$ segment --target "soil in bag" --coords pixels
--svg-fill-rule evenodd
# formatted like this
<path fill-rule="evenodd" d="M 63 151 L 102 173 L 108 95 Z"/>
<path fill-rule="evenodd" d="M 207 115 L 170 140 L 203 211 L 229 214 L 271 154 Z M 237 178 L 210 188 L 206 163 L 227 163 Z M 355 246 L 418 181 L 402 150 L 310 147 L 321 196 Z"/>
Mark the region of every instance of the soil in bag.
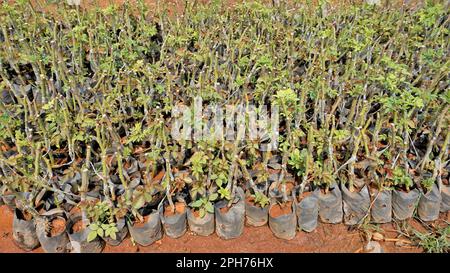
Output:
<path fill-rule="evenodd" d="M 159 204 L 159 209 L 160 215 L 162 224 L 163 224 L 165 234 L 172 238 L 178 238 L 182 236 L 186 232 L 187 218 L 187 214 L 186 203 L 178 201 L 174 203 L 175 211 L 172 208 L 167 201 Z"/>
<path fill-rule="evenodd" d="M 143 217 L 143 221 L 139 222 L 135 221 L 134 223 L 128 223 L 128 228 L 131 235 L 135 242 L 142 246 L 148 246 L 158 240 L 162 239 L 162 228 L 159 213 L 156 209 L 153 212 Z"/>
<path fill-rule="evenodd" d="M 55 217 L 39 217 L 36 221 L 36 230 L 39 241 L 43 250 L 47 253 L 64 253 L 68 251 L 67 246 L 70 242 L 66 231 L 67 229 L 67 221 L 61 216 L 57 216 Z"/>
<path fill-rule="evenodd" d="M 197 210 L 189 209 L 188 209 L 187 213 L 187 217 L 190 231 L 191 231 L 198 235 L 205 236 L 211 235 L 214 231 L 215 226 L 214 225 L 215 220 L 214 217 L 214 213 L 212 213 L 206 212 L 204 216 L 200 218 L 200 214 Z"/>
<path fill-rule="evenodd" d="M 295 207 L 292 201 L 288 201 L 285 203 L 280 204 L 278 203 L 271 204 L 269 211 L 269 226 L 275 236 L 282 239 L 289 240 L 293 239 L 296 234 L 297 223 L 295 211 Z"/>
<path fill-rule="evenodd" d="M 368 215 L 370 204 L 370 198 L 368 189 L 366 185 L 363 186 L 360 191 L 356 191 L 352 192 L 345 186 L 347 185 L 342 184 L 342 193 L 344 216 L 344 223 L 347 225 L 354 225 L 358 224 Z"/>
<path fill-rule="evenodd" d="M 246 198 L 245 207 L 246 221 L 247 225 L 257 227 L 265 225 L 268 221 L 268 213 L 269 207 L 267 204 L 264 208 L 254 203 L 253 198 L 251 195 Z"/>
<path fill-rule="evenodd" d="M 418 189 L 413 189 L 408 192 L 401 190 L 393 190 L 392 202 L 393 214 L 396 219 L 401 220 L 405 220 L 412 217 L 418 200 L 420 195 Z"/>
<path fill-rule="evenodd" d="M 322 222 L 326 223 L 330 223 L 334 224 L 342 222 L 343 215 L 342 202 L 342 195 L 340 190 L 336 183 L 330 186 L 330 189 L 328 193 L 326 193 L 322 190 L 320 190 L 318 195 L 319 203 L 319 217 Z"/>
<path fill-rule="evenodd" d="M 118 230 L 118 232 L 116 232 L 116 237 L 114 240 L 112 237 L 108 236 L 103 238 L 105 240 L 106 244 L 113 246 L 117 246 L 118 245 L 124 240 L 128 233 L 128 228 L 126 224 L 126 222 L 124 218 L 120 218 L 116 223 L 116 226 Z"/>
<path fill-rule="evenodd" d="M 319 201 L 318 196 L 320 191 L 318 188 L 312 192 L 306 192 L 302 193 L 301 199 L 296 205 L 296 210 L 295 208 L 297 218 L 297 222 L 300 229 L 307 232 L 312 232 L 316 228 L 318 223 L 319 205 Z"/>
<path fill-rule="evenodd" d="M 380 224 L 384 223 L 388 223 L 392 221 L 392 190 L 385 189 L 380 191 L 374 188 L 370 188 L 371 196 L 373 204 L 371 210 L 371 222 Z"/>
<path fill-rule="evenodd" d="M 419 200 L 418 209 L 418 214 L 420 219 L 424 221 L 433 221 L 439 219 L 439 213 L 442 199 L 441 194 L 437 185 L 433 184 L 432 190 L 426 193 L 422 193 Z"/>
<path fill-rule="evenodd" d="M 231 207 L 227 207 L 228 201 L 226 200 L 221 200 L 215 204 L 216 230 L 218 236 L 223 239 L 231 239 L 239 237 L 243 231 L 245 219 L 245 198 L 243 190 L 237 187 L 235 199 Z"/>
<path fill-rule="evenodd" d="M 91 230 L 87 227 L 83 227 L 82 218 L 81 214 L 73 214 L 69 219 L 67 227 L 67 231 L 70 241 L 70 251 L 74 253 L 101 253 L 106 243 L 98 236 L 93 240 L 89 242 L 87 241 L 88 235 Z"/>
<path fill-rule="evenodd" d="M 13 228 L 13 239 L 16 245 L 25 250 L 30 251 L 38 247 L 40 244 L 36 233 L 35 222 L 31 214 L 22 211 L 16 208 L 14 211 Z"/>

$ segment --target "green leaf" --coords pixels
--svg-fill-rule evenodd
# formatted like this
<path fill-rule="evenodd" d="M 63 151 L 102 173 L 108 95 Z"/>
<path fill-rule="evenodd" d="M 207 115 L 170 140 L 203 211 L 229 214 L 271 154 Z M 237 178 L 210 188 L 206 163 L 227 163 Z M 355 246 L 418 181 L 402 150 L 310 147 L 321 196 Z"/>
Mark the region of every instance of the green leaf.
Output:
<path fill-rule="evenodd" d="M 145 202 L 145 197 L 142 195 L 140 195 L 133 203 L 133 208 L 138 209 L 139 209 L 144 206 Z"/>
<path fill-rule="evenodd" d="M 209 198 L 210 201 L 215 201 L 218 197 L 218 193 L 214 193 L 210 195 Z"/>
<path fill-rule="evenodd" d="M 117 237 L 115 232 L 112 232 L 110 235 L 110 237 L 114 240 L 116 240 Z"/>
<path fill-rule="evenodd" d="M 97 234 L 101 237 L 105 236 L 104 235 L 104 233 L 103 229 L 99 228 L 97 231 Z"/>
<path fill-rule="evenodd" d="M 89 242 L 93 241 L 97 236 L 97 232 L 95 231 L 90 231 L 88 235 L 87 240 Z"/>
<path fill-rule="evenodd" d="M 205 209 L 210 213 L 214 213 L 214 208 L 211 202 L 207 202 L 205 205 Z"/>
<path fill-rule="evenodd" d="M 201 208 L 199 211 L 199 215 L 202 219 L 204 217 L 206 213 L 204 208 Z"/>
<path fill-rule="evenodd" d="M 203 203 L 203 200 L 201 199 L 199 199 L 197 200 L 192 203 L 191 204 L 192 207 L 196 208 L 200 207 Z"/>
<path fill-rule="evenodd" d="M 99 228 L 97 224 L 93 223 L 89 225 L 89 228 L 93 231 L 95 231 Z"/>

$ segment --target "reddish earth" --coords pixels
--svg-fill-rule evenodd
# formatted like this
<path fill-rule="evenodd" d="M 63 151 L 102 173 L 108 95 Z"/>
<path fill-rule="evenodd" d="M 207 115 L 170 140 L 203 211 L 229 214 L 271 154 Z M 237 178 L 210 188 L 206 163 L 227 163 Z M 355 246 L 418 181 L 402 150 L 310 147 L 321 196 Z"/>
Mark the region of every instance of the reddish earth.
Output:
<path fill-rule="evenodd" d="M 66 221 L 62 218 L 55 218 L 51 223 L 51 228 L 50 235 L 53 237 L 59 235 L 65 230 L 66 226 Z"/>
<path fill-rule="evenodd" d="M 147 247 L 135 246 L 132 243 L 129 236 L 118 246 L 112 247 L 107 245 L 103 252 L 182 252 L 186 253 L 195 252 L 213 252 L 217 253 L 224 252 L 251 253 L 249 252 L 271 252 L 275 249 L 279 252 L 346 252 L 350 253 L 361 252 L 365 244 L 365 240 L 361 232 L 355 230 L 351 230 L 346 226 L 342 224 L 337 225 L 320 223 L 315 231 L 310 233 L 302 232 L 298 232 L 295 238 L 289 241 L 280 239 L 274 237 L 268 226 L 256 227 L 246 227 L 241 237 L 231 240 L 225 240 L 221 239 L 215 234 L 205 237 L 201 236 L 197 236 L 189 232 L 180 238 L 174 239 L 165 236 L 160 240 Z M 15 245 L 12 238 L 12 222 L 13 216 L 11 211 L 5 206 L 0 206 L 0 253 L 11 252 L 26 252 Z M 422 252 L 422 249 L 408 244 L 399 244 L 397 237 L 399 236 L 396 230 L 395 224 L 385 224 L 380 226 L 382 229 L 381 233 L 386 241 L 379 241 L 385 252 Z M 415 228 L 424 231 L 420 223 L 414 220 L 410 220 L 409 224 Z M 31 252 L 38 253 L 43 252 L 42 248 L 37 248 Z M 440 219 L 445 219 L 444 214 Z"/>
<path fill-rule="evenodd" d="M 83 226 L 83 221 L 81 220 L 77 221 L 72 227 L 72 232 L 77 233 L 75 232 L 79 232 L 84 229 Z"/>
<path fill-rule="evenodd" d="M 292 203 L 293 202 L 289 201 L 284 204 L 276 204 L 271 207 L 269 211 L 270 216 L 274 218 L 292 213 Z"/>
<path fill-rule="evenodd" d="M 227 213 L 231 207 L 226 206 L 221 208 L 220 207 L 220 212 L 223 214 Z"/>
<path fill-rule="evenodd" d="M 143 218 L 143 220 L 141 223 L 138 218 L 134 223 L 134 227 L 139 227 L 139 228 L 144 226 L 148 221 L 150 216 L 150 214 L 147 215 L 146 214 Z"/>
<path fill-rule="evenodd" d="M 172 209 L 170 205 L 166 205 L 164 209 L 164 216 L 166 217 L 171 216 L 176 214 L 180 214 L 184 213 L 186 205 L 182 202 L 176 202 L 174 203 L 175 209 L 175 211 Z"/>

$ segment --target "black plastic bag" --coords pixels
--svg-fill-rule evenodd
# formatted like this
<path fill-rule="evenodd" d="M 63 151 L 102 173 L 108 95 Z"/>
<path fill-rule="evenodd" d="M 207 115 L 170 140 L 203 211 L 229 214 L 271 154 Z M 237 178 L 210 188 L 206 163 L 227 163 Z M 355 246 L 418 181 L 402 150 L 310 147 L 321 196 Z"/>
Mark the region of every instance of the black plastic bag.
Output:
<path fill-rule="evenodd" d="M 441 194 L 437 185 L 433 184 L 432 190 L 426 193 L 422 193 L 419 200 L 418 209 L 418 214 L 420 219 L 424 221 L 433 221 L 439 219 L 439 213 L 442 199 Z"/>
<path fill-rule="evenodd" d="M 162 239 L 162 228 L 159 213 L 156 209 L 149 216 L 147 221 L 142 227 L 138 227 L 128 222 L 128 227 L 130 234 L 136 243 L 142 246 L 148 246 L 158 240 Z"/>
<path fill-rule="evenodd" d="M 420 195 L 419 191 L 416 188 L 407 192 L 396 190 L 393 191 L 392 202 L 393 214 L 396 219 L 401 220 L 405 220 L 412 217 L 417 203 Z"/>
<path fill-rule="evenodd" d="M 80 231 L 74 233 L 73 228 L 74 224 L 82 219 L 81 214 L 77 213 L 78 214 L 71 215 L 68 222 L 67 227 L 67 231 L 70 241 L 70 248 L 71 252 L 76 253 L 101 253 L 106 243 L 98 236 L 93 240 L 89 242 L 87 241 L 88 235 L 91 230 L 87 227 Z"/>
<path fill-rule="evenodd" d="M 116 231 L 116 239 L 114 239 L 108 236 L 103 238 L 108 245 L 115 246 L 119 245 L 125 238 L 127 236 L 128 232 L 128 230 L 125 219 L 124 218 L 120 218 L 117 222 L 116 224 L 118 231 L 117 233 Z"/>
<path fill-rule="evenodd" d="M 168 203 L 167 201 L 165 202 L 161 202 L 158 207 L 162 224 L 166 235 L 172 238 L 178 238 L 182 236 L 186 232 L 187 228 L 187 211 L 188 209 L 186 205 L 184 211 L 184 212 L 180 214 L 176 214 L 169 216 L 164 216 L 164 205 Z"/>
<path fill-rule="evenodd" d="M 245 204 L 246 223 L 250 226 L 258 227 L 267 224 L 268 220 L 268 214 L 269 206 L 267 205 L 263 208 L 252 203 L 246 201 Z"/>
<path fill-rule="evenodd" d="M 42 216 L 36 219 L 36 232 L 41 246 L 46 253 L 64 253 L 68 251 L 67 247 L 70 241 L 67 232 L 67 221 L 64 230 L 60 233 L 54 236 L 48 236 L 48 228 L 52 220 L 56 217 L 63 217 L 59 216 L 47 217 Z M 65 222 L 67 220 L 63 218 Z"/>
<path fill-rule="evenodd" d="M 294 202 L 292 202 L 291 207 L 292 210 L 291 213 L 282 215 L 276 217 L 272 217 L 270 213 L 271 209 L 277 204 L 275 203 L 270 205 L 269 212 L 269 226 L 274 235 L 279 238 L 287 240 L 290 240 L 294 238 L 296 234 L 297 222 Z"/>
<path fill-rule="evenodd" d="M 363 186 L 359 192 L 355 191 L 356 192 L 350 192 L 344 184 L 342 184 L 342 193 L 344 216 L 344 223 L 347 225 L 355 225 L 360 223 L 369 212 L 370 202 L 370 198 L 368 189 L 366 185 Z"/>
<path fill-rule="evenodd" d="M 320 190 L 318 195 L 319 201 L 319 217 L 322 222 L 327 223 L 333 223 L 331 224 L 341 223 L 343 218 L 342 195 L 340 190 L 336 183 L 335 183 L 330 186 L 330 191 L 326 194 L 321 191 Z"/>
<path fill-rule="evenodd" d="M 392 221 L 392 190 L 383 189 L 385 190 L 380 191 L 376 189 L 372 189 L 371 194 L 373 202 L 371 210 L 371 222 L 380 224 L 383 223 L 388 223 Z"/>
<path fill-rule="evenodd" d="M 440 210 L 441 212 L 445 212 L 450 211 L 450 186 L 443 185 L 441 191 L 441 203 Z"/>
<path fill-rule="evenodd" d="M 16 244 L 21 248 L 25 250 L 30 251 L 36 248 L 40 245 L 36 232 L 35 223 L 34 219 L 26 220 L 22 211 L 16 208 L 14 211 L 13 226 L 13 239 Z"/>
<path fill-rule="evenodd" d="M 310 195 L 302 199 L 296 204 L 296 208 L 297 222 L 300 229 L 307 232 L 312 232 L 316 228 L 318 224 L 319 204 L 319 199 L 318 197 L 320 189 L 316 188 Z"/>
<path fill-rule="evenodd" d="M 223 239 L 231 239 L 239 237 L 242 233 L 244 228 L 245 216 L 245 198 L 243 190 L 241 188 L 236 189 L 235 203 L 231 206 L 227 212 L 222 212 L 221 209 L 227 206 L 228 202 L 229 201 L 225 200 L 220 201 L 215 204 L 216 228 L 217 235 Z"/>
<path fill-rule="evenodd" d="M 191 231 L 198 235 L 205 236 L 211 235 L 214 231 L 215 227 L 214 225 L 215 221 L 214 217 L 214 213 L 212 213 L 206 212 L 206 213 L 203 218 L 199 217 L 195 217 L 191 209 L 188 209 L 187 214 L 188 223 L 190 231 Z"/>

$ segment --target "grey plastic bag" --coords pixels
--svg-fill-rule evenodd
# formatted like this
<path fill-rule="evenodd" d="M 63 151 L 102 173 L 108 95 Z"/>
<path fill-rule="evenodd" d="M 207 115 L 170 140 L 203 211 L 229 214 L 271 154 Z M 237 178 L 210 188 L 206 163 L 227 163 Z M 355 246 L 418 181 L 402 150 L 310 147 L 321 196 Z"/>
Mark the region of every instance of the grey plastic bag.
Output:
<path fill-rule="evenodd" d="M 89 242 L 87 240 L 89 232 L 90 234 L 90 230 L 88 227 L 82 230 L 77 232 L 73 232 L 72 228 L 74 224 L 78 221 L 82 219 L 81 214 L 73 214 L 69 219 L 67 227 L 67 231 L 70 241 L 70 246 L 71 252 L 76 253 L 101 253 L 106 243 L 98 236 L 93 240 Z"/>
<path fill-rule="evenodd" d="M 293 201 L 291 205 L 292 210 L 291 213 L 278 216 L 279 217 L 272 217 L 270 213 L 272 207 L 277 203 L 271 204 L 269 210 L 269 226 L 274 235 L 279 238 L 287 240 L 290 240 L 294 238 L 296 234 L 297 224 L 295 209 L 295 205 Z"/>
<path fill-rule="evenodd" d="M 441 203 L 440 210 L 441 212 L 445 212 L 450 211 L 450 186 L 444 185 L 443 184 L 441 191 Z"/>
<path fill-rule="evenodd" d="M 297 221 L 299 228 L 307 232 L 312 232 L 316 228 L 318 224 L 319 204 L 319 200 L 318 196 L 320 191 L 317 187 L 317 189 L 313 191 L 310 195 L 304 198 L 296 204 L 296 209 Z"/>
<path fill-rule="evenodd" d="M 162 239 L 162 228 L 159 213 L 156 209 L 149 216 L 147 222 L 141 227 L 137 227 L 130 223 L 127 223 L 130 234 L 136 243 L 142 246 L 148 246 L 158 240 Z"/>
<path fill-rule="evenodd" d="M 199 217 L 195 217 L 191 209 L 188 209 L 187 214 L 189 229 L 193 232 L 198 235 L 205 236 L 211 235 L 214 231 L 215 226 L 214 225 L 215 220 L 214 217 L 214 213 L 212 213 L 206 212 L 206 213 L 203 218 Z"/>
<path fill-rule="evenodd" d="M 441 199 L 441 194 L 437 185 L 433 184 L 432 190 L 428 192 L 425 194 L 422 193 L 419 200 L 418 209 L 418 214 L 421 220 L 426 221 L 433 221 L 438 219 L 439 218 L 439 214 L 442 198 Z"/>
<path fill-rule="evenodd" d="M 244 228 L 245 216 L 245 198 L 243 190 L 240 188 L 236 188 L 236 202 L 231 206 L 227 212 L 223 212 L 219 210 L 227 205 L 228 201 L 224 200 L 220 201 L 215 204 L 216 230 L 217 235 L 223 239 L 231 239 L 239 237 L 242 233 Z"/>
<path fill-rule="evenodd" d="M 325 195 L 321 190 L 318 195 L 319 201 L 319 217 L 322 222 L 326 223 L 330 223 L 334 224 L 342 222 L 343 215 L 342 202 L 342 195 L 340 190 L 336 183 L 330 186 L 330 191 Z"/>
<path fill-rule="evenodd" d="M 251 203 L 246 201 L 245 204 L 246 223 L 250 226 L 258 227 L 267 224 L 268 220 L 268 214 L 269 206 L 266 205 L 264 208 L 255 205 Z"/>
<path fill-rule="evenodd" d="M 187 229 L 187 206 L 185 206 L 185 208 L 184 212 L 180 214 L 176 214 L 169 216 L 164 216 L 164 205 L 167 204 L 167 200 L 166 202 L 161 202 L 158 207 L 162 224 L 166 235 L 172 238 L 178 238 L 182 236 L 183 236 Z"/>
<path fill-rule="evenodd" d="M 360 223 L 366 215 L 368 215 L 370 204 L 370 198 L 368 189 L 366 185 L 363 186 L 359 192 L 350 192 L 344 184 L 342 184 L 342 196 L 343 200 L 344 220 L 345 225 L 355 225 Z"/>
<path fill-rule="evenodd" d="M 377 189 L 372 189 L 371 193 L 373 202 L 371 210 L 371 219 L 373 223 L 377 223 L 379 224 L 384 223 L 388 223 L 392 221 L 392 190 L 385 189 L 379 192 Z"/>
<path fill-rule="evenodd" d="M 55 217 L 47 217 L 41 216 L 36 219 L 36 233 L 41 246 L 46 253 L 64 253 L 68 251 L 67 246 L 70 242 L 69 238 L 67 234 L 67 221 L 64 231 L 59 234 L 55 236 L 47 236 L 47 228 L 50 223 Z"/>
<path fill-rule="evenodd" d="M 420 195 L 419 191 L 416 189 L 407 192 L 396 190 L 393 191 L 392 201 L 393 213 L 394 217 L 399 220 L 405 220 L 412 217 L 418 200 Z"/>
<path fill-rule="evenodd" d="M 30 251 L 36 248 L 40 245 L 36 232 L 34 219 L 26 220 L 23 214 L 17 207 L 14 211 L 13 226 L 13 239 L 16 244 L 21 248 L 25 250 Z"/>

